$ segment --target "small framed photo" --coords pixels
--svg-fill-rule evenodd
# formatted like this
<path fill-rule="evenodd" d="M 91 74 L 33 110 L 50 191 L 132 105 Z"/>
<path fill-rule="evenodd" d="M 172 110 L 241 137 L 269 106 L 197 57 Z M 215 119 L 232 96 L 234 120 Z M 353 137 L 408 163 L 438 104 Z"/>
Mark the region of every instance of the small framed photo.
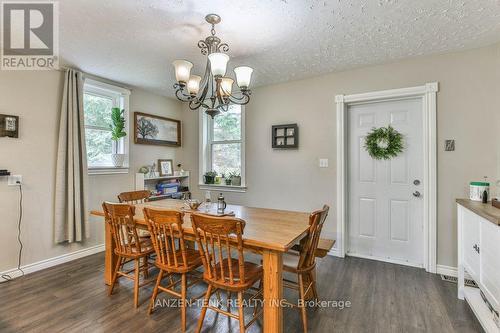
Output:
<path fill-rule="evenodd" d="M 272 148 L 279 149 L 298 149 L 298 124 L 286 124 L 284 125 L 272 125 L 272 135 L 271 137 L 272 141 Z"/>
<path fill-rule="evenodd" d="M 173 161 L 170 159 L 159 159 L 158 161 L 159 175 L 162 176 L 172 176 L 174 172 L 173 171 Z"/>

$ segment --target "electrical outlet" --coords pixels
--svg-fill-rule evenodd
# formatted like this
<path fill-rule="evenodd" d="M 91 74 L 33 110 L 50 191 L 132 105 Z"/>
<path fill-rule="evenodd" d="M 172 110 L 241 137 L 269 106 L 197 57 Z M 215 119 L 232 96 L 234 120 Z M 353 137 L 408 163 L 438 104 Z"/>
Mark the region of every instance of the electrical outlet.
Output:
<path fill-rule="evenodd" d="M 18 186 L 22 184 L 22 175 L 12 175 L 8 177 L 8 186 Z"/>
<path fill-rule="evenodd" d="M 322 168 L 327 168 L 328 166 L 328 159 L 319 159 L 319 167 Z"/>

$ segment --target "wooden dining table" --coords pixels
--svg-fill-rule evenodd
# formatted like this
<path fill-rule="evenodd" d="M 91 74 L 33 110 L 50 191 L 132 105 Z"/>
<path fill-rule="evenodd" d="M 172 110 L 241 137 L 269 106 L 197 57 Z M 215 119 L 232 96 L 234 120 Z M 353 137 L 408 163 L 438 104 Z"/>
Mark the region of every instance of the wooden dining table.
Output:
<path fill-rule="evenodd" d="M 283 253 L 287 252 L 306 235 L 309 224 L 309 213 L 261 208 L 257 208 L 234 205 L 227 205 L 226 213 L 232 212 L 237 217 L 245 220 L 246 224 L 243 234 L 244 248 L 248 250 L 262 255 L 263 275 L 263 332 L 283 332 L 283 309 L 281 301 L 283 297 L 282 267 L 283 263 Z M 140 228 L 148 229 L 143 214 L 143 207 L 149 207 L 160 209 L 171 209 L 180 210 L 184 209 L 184 203 L 180 200 L 167 199 L 135 205 L 136 209 L 135 221 Z M 108 224 L 106 224 L 105 251 L 105 282 L 110 285 L 113 268 L 117 259 L 113 251 L 114 247 L 112 236 Z M 191 226 L 190 213 L 186 211 L 183 226 L 186 236 L 195 236 Z M 97 216 L 104 216 L 103 211 L 92 211 L 91 214 Z M 215 208 L 213 203 L 208 213 L 212 213 Z M 199 212 L 206 212 L 203 208 Z"/>

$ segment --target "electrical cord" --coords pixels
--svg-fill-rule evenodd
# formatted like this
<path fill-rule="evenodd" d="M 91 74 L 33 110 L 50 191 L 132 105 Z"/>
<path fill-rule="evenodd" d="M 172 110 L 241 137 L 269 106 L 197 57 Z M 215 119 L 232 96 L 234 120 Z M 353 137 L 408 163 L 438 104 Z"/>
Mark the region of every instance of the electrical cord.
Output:
<path fill-rule="evenodd" d="M 19 187 L 20 198 L 19 203 L 19 217 L 18 224 L 17 228 L 18 232 L 17 238 L 19 245 L 18 259 L 17 270 L 21 272 L 21 276 L 22 278 L 25 274 L 21 267 L 21 261 L 23 248 L 23 244 L 21 240 L 21 226 L 23 215 L 23 196 L 22 185 L 19 181 L 17 183 Z M 0 276 L 3 280 L 5 280 L 0 282 L 0 284 L 5 283 L 6 283 L 13 280 L 13 278 L 8 274 L 3 274 Z"/>

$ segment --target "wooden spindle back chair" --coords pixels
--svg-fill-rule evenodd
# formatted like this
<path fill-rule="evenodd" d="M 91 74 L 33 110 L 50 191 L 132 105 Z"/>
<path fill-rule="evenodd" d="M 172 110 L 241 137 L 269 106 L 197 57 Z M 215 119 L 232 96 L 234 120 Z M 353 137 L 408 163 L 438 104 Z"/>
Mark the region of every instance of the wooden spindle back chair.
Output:
<path fill-rule="evenodd" d="M 201 258 L 196 250 L 188 248 L 185 243 L 183 224 L 184 216 L 183 212 L 172 210 L 160 210 L 146 207 L 144 210 L 144 216 L 147 223 L 151 238 L 156 254 L 156 265 L 160 270 L 151 299 L 148 312 L 150 313 L 153 311 L 156 298 L 160 291 L 165 292 L 180 298 L 181 312 L 181 326 L 183 333 L 186 329 L 186 298 L 187 288 L 200 279 L 195 279 L 189 286 L 187 283 L 187 273 L 193 271 L 202 265 Z M 181 293 L 176 292 L 174 288 L 179 281 L 174 282 L 172 278 L 172 274 L 181 274 Z M 170 284 L 166 286 L 161 285 L 162 279 L 168 275 L 170 278 Z"/>
<path fill-rule="evenodd" d="M 126 203 L 135 205 L 136 204 L 147 202 L 151 194 L 150 191 L 146 190 L 137 190 L 139 191 L 123 192 L 118 195 L 118 199 L 120 203 Z"/>
<path fill-rule="evenodd" d="M 123 192 L 118 195 L 118 199 L 120 203 L 126 203 L 132 205 L 134 205 L 144 203 L 149 201 L 149 198 L 151 194 L 150 191 L 146 190 L 137 190 L 139 191 Z M 145 230 L 140 229 L 139 228 L 138 233 L 141 238 L 149 237 L 150 236 L 149 232 Z"/>
<path fill-rule="evenodd" d="M 201 331 L 207 308 L 239 320 L 240 326 L 240 332 L 244 332 L 246 328 L 252 324 L 261 312 L 260 312 L 245 326 L 243 311 L 243 292 L 249 289 L 257 282 L 262 279 L 262 266 L 249 262 L 245 261 L 243 249 L 243 233 L 245 225 L 245 221 L 241 219 L 232 217 L 218 217 L 204 214 L 192 213 L 191 215 L 192 227 L 194 231 L 200 255 L 202 259 L 204 268 L 204 279 L 209 285 L 205 296 L 205 300 L 199 320 L 197 333 Z M 239 315 L 232 314 L 230 311 L 224 311 L 208 304 L 210 298 L 213 292 L 220 288 L 229 292 L 237 292 L 238 296 L 238 305 Z M 231 255 L 234 253 L 236 258 Z"/>
<path fill-rule="evenodd" d="M 314 212 L 310 214 L 309 221 L 309 228 L 308 233 L 301 245 L 300 257 L 298 265 L 298 270 L 307 270 L 313 268 L 315 264 L 315 253 L 318 247 L 321 232 L 325 221 L 328 215 L 329 211 L 329 205 L 324 205 L 322 209 Z"/>
<path fill-rule="evenodd" d="M 114 251 L 118 258 L 113 274 L 109 291 L 109 295 L 112 294 L 117 278 L 121 276 L 134 280 L 134 305 L 138 308 L 139 287 L 140 287 L 152 281 L 145 281 L 141 286 L 139 279 L 140 272 L 144 271 L 144 277 L 147 278 L 149 269 L 148 262 L 149 255 L 154 252 L 151 242 L 140 237 L 137 230 L 137 225 L 134 219 L 135 211 L 135 207 L 127 204 L 104 202 L 103 206 L 106 222 L 109 223 L 114 243 Z M 126 263 L 133 260 L 135 263 L 135 269 L 127 271 L 119 270 Z M 134 277 L 128 274 L 135 270 Z M 141 267 L 141 260 L 144 262 Z"/>
<path fill-rule="evenodd" d="M 318 247 L 321 232 L 329 211 L 329 206 L 324 205 L 322 209 L 311 213 L 309 219 L 309 226 L 307 235 L 302 240 L 300 246 L 300 250 L 298 255 L 286 253 L 283 257 L 283 267 L 284 271 L 297 274 L 297 282 L 284 279 L 284 287 L 295 289 L 299 292 L 299 305 L 287 303 L 289 306 L 300 308 L 302 317 L 303 329 L 304 333 L 307 333 L 307 313 L 304 304 L 310 290 L 316 300 L 318 298 L 318 294 L 316 286 L 315 261 L 315 254 Z"/>
<path fill-rule="evenodd" d="M 157 210 L 149 208 L 144 208 L 144 215 L 148 225 L 148 229 L 151 235 L 152 242 L 157 256 L 156 262 L 168 269 L 178 269 L 187 268 L 187 254 L 182 225 L 185 213 L 173 210 Z"/>
<path fill-rule="evenodd" d="M 214 217 L 195 214 L 192 215 L 193 227 L 204 266 L 206 279 L 217 284 L 232 286 L 237 286 L 245 281 L 245 274 L 243 246 L 243 242 L 242 238 L 245 221 L 236 218 L 226 217 Z M 237 258 L 232 257 L 232 252 L 236 252 Z M 237 266 L 238 272 L 233 272 L 234 266 Z"/>
<path fill-rule="evenodd" d="M 142 253 L 142 248 L 137 244 L 140 244 L 140 239 L 137 230 L 136 222 L 134 221 L 135 211 L 135 207 L 127 204 L 118 204 L 106 202 L 103 205 L 103 209 L 108 223 L 110 224 L 111 230 L 115 245 L 115 249 L 114 250 L 117 255 L 121 255 L 129 257 L 135 256 Z"/>

